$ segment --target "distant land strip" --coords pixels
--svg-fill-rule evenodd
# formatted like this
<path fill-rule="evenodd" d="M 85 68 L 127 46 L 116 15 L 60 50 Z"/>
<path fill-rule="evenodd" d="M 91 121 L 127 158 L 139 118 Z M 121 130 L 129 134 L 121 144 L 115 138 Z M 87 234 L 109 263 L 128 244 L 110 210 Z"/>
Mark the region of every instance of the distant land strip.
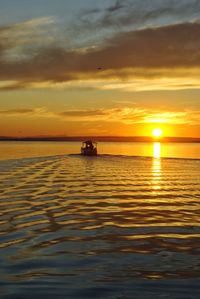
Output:
<path fill-rule="evenodd" d="M 81 142 L 86 140 L 90 140 L 98 142 L 166 142 L 185 143 L 200 143 L 200 138 L 184 137 L 167 137 L 157 138 L 142 136 L 46 136 L 24 137 L 18 137 L 4 136 L 0 136 L 0 141 L 48 141 L 61 142 L 65 141 L 67 142 L 74 141 Z"/>

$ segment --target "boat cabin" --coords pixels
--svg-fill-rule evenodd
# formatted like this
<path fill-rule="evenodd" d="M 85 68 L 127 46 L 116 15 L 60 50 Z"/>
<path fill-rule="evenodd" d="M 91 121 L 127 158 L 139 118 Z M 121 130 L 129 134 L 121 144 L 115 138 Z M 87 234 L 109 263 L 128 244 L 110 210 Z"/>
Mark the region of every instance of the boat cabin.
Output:
<path fill-rule="evenodd" d="M 97 155 L 97 146 L 96 142 L 92 142 L 91 140 L 86 140 L 88 141 L 85 141 L 82 143 L 81 152 L 82 155 L 92 156 Z"/>

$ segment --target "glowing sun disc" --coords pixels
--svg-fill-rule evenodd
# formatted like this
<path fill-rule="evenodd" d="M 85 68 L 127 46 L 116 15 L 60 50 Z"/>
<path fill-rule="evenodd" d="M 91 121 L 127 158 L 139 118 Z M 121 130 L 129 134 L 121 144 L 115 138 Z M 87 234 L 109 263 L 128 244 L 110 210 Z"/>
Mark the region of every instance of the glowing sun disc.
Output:
<path fill-rule="evenodd" d="M 160 128 L 156 128 L 152 131 L 152 135 L 155 137 L 161 137 L 163 133 L 163 132 Z"/>

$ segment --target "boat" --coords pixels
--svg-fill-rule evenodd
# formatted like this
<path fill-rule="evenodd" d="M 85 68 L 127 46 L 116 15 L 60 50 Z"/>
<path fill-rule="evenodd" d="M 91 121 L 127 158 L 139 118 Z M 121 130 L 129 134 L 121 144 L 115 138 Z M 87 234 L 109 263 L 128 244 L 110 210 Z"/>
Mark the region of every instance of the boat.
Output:
<path fill-rule="evenodd" d="M 82 155 L 91 156 L 96 156 L 97 154 L 97 143 L 95 142 L 90 141 L 92 140 L 89 140 L 85 141 L 82 143 L 81 152 Z"/>

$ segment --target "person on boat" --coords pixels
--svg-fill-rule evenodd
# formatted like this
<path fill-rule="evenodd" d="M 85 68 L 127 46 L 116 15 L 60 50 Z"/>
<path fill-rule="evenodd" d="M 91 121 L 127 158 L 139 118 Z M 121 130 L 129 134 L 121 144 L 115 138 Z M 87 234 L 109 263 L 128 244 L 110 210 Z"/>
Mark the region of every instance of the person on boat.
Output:
<path fill-rule="evenodd" d="M 84 155 L 92 156 L 97 155 L 97 152 L 96 143 L 94 143 L 90 140 L 86 140 L 88 141 L 84 141 L 82 144 L 81 150 L 81 154 Z"/>
<path fill-rule="evenodd" d="M 94 149 L 94 145 L 93 145 L 92 141 L 88 140 L 87 142 L 86 140 L 86 148 L 93 150 Z"/>

